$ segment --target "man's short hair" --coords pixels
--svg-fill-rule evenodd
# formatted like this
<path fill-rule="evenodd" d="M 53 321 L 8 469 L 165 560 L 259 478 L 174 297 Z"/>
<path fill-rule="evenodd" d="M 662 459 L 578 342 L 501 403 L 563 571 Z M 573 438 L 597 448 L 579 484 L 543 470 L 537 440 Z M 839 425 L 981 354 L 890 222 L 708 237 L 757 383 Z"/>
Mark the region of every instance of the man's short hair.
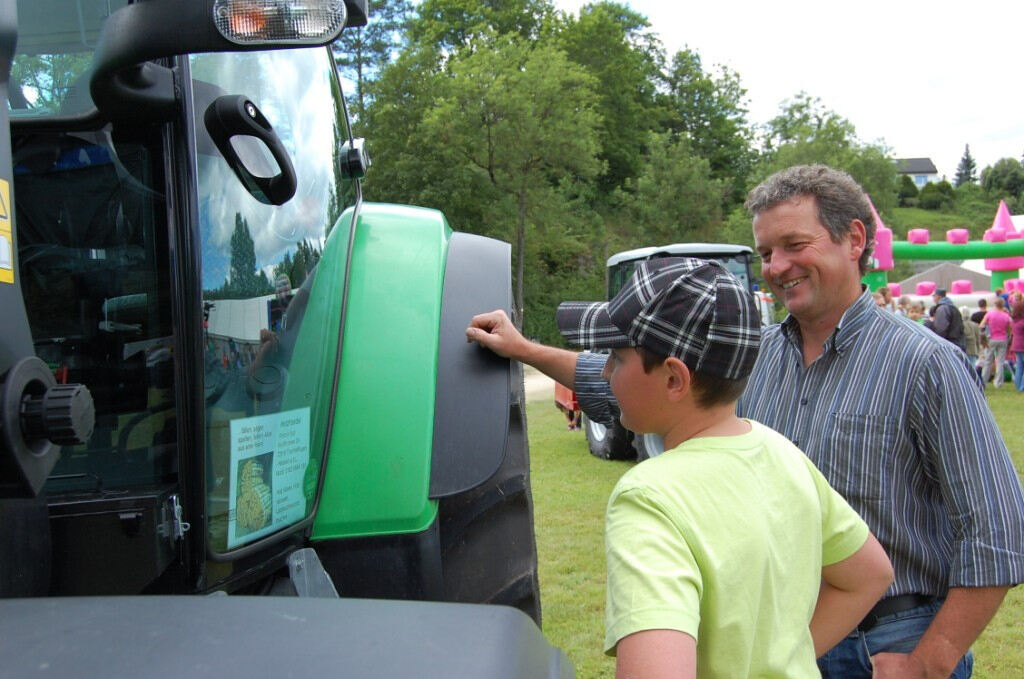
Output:
<path fill-rule="evenodd" d="M 859 262 L 860 274 L 867 273 L 873 250 L 876 227 L 870 204 L 864 191 L 848 173 L 819 164 L 790 167 L 772 175 L 751 191 L 745 205 L 749 212 L 755 216 L 782 203 L 803 196 L 809 196 L 815 199 L 819 220 L 829 233 L 833 242 L 840 243 L 851 230 L 851 223 L 855 218 L 865 225 L 867 246 L 862 253 Z"/>

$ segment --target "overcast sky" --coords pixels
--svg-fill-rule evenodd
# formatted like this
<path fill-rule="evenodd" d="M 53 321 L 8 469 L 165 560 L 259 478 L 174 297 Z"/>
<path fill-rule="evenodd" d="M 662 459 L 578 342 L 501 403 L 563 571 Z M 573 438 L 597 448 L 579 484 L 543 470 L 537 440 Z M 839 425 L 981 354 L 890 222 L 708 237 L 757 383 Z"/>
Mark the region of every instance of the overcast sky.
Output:
<path fill-rule="evenodd" d="M 965 144 L 969 144 L 979 172 L 1003 156 L 1021 159 L 1024 150 L 1024 4 L 1014 0 L 914 3 L 897 0 L 862 0 L 845 3 L 799 0 L 773 2 L 625 0 L 626 4 L 647 17 L 670 55 L 687 45 L 700 53 L 706 71 L 720 63 L 737 72 L 748 93 L 749 121 L 760 124 L 777 115 L 780 103 L 802 90 L 822 100 L 825 106 L 852 122 L 863 141 L 884 140 L 894 157 L 931 157 L 940 173 L 952 181 Z M 576 12 L 585 2 L 578 0 L 554 0 L 560 9 Z"/>

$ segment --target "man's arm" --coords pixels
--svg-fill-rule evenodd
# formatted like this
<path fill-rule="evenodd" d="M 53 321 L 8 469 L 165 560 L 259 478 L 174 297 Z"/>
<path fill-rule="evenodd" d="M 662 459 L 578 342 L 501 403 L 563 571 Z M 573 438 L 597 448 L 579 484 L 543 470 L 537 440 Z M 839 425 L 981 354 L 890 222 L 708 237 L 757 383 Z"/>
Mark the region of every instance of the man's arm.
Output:
<path fill-rule="evenodd" d="M 858 551 L 842 561 L 823 567 L 821 585 L 817 602 L 810 626 L 816 656 L 820 657 L 845 637 L 867 614 L 893 581 L 894 575 L 891 564 L 883 549 L 873 535 L 868 534 L 868 538 Z"/>
<path fill-rule="evenodd" d="M 696 641 L 692 636 L 680 631 L 663 629 L 641 631 L 624 637 L 617 645 L 616 679 L 690 679 L 696 677 Z"/>
<path fill-rule="evenodd" d="M 523 337 L 504 311 L 498 310 L 473 317 L 466 331 L 467 341 L 475 341 L 502 356 L 525 363 L 532 366 L 570 389 L 575 389 L 575 374 L 577 355 L 578 353 L 533 342 Z"/>
<path fill-rule="evenodd" d="M 881 653 L 873 656 L 874 677 L 884 679 L 888 677 L 910 679 L 940 677 L 944 679 L 950 676 L 960 659 L 985 628 L 1000 606 L 1009 588 L 1005 587 L 959 587 L 949 589 L 946 600 L 911 654 Z"/>
<path fill-rule="evenodd" d="M 950 314 L 955 312 L 954 308 L 950 305 L 944 303 L 939 305 L 934 318 L 934 332 L 944 338 L 948 339 L 952 321 Z"/>

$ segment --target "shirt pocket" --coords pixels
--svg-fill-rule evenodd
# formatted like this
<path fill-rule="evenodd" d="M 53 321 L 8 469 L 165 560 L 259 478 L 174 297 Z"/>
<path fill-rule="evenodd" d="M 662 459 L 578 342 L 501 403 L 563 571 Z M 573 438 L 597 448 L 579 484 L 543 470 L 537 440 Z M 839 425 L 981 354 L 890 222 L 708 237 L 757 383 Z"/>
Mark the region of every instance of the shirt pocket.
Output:
<path fill-rule="evenodd" d="M 828 445 L 821 461 L 821 470 L 834 488 L 855 507 L 863 503 L 877 503 L 886 495 L 893 472 L 893 456 L 898 442 L 900 428 L 898 419 L 887 416 L 833 412 L 828 415 Z"/>

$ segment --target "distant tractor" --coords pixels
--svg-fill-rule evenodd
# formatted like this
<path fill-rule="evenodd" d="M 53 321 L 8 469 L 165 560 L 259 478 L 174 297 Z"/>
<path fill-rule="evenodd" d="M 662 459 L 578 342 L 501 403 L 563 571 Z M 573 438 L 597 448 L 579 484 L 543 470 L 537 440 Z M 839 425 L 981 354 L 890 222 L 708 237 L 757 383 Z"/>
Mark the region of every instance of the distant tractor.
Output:
<path fill-rule="evenodd" d="M 751 259 L 754 253 L 749 247 L 740 245 L 695 243 L 678 243 L 657 247 L 647 247 L 625 251 L 612 255 L 607 261 L 607 298 L 611 300 L 629 279 L 640 262 L 661 257 L 687 256 L 719 261 L 746 286 L 756 298 L 756 305 L 764 325 L 774 322 L 774 301 L 769 293 L 759 290 L 751 275 Z M 630 459 L 635 458 L 639 461 L 661 454 L 664 450 L 662 439 L 654 434 L 637 434 L 626 429 L 617 421 L 610 427 L 592 420 L 583 415 L 582 424 L 591 454 L 602 459 Z M 575 408 L 575 395 L 569 390 L 556 389 L 555 396 L 556 405 L 561 409 Z"/>

